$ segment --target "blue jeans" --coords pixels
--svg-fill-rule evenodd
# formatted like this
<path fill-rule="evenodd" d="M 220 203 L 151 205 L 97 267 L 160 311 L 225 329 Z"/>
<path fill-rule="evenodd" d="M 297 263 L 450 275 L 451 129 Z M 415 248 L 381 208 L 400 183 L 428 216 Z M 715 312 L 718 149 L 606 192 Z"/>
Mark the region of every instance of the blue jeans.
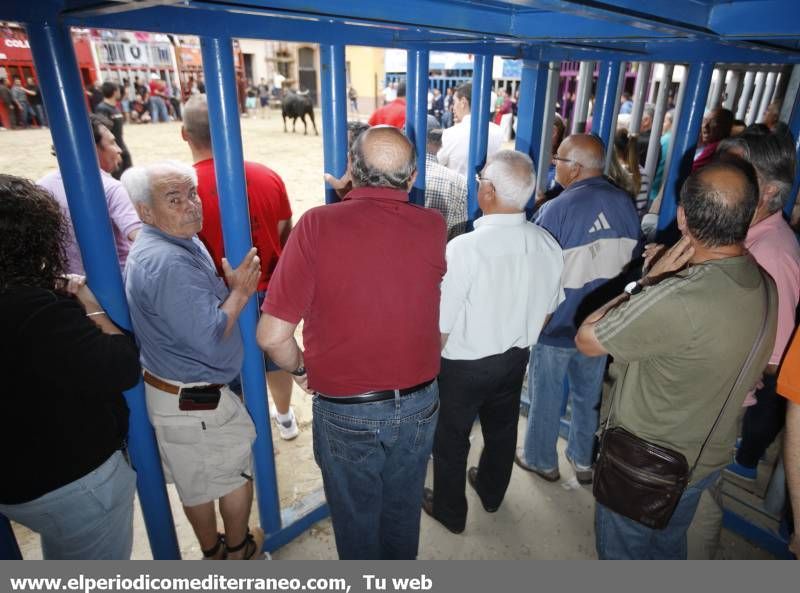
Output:
<path fill-rule="evenodd" d="M 0 513 L 40 534 L 44 559 L 88 560 L 99 559 L 126 560 L 130 558 L 132 543 L 133 502 L 136 484 L 136 476 L 121 452 L 117 451 L 97 468 L 83 477 L 29 502 L 12 505 L 0 505 Z"/>
<path fill-rule="evenodd" d="M 151 96 L 150 100 L 151 118 L 151 123 L 156 123 L 160 121 L 167 122 L 169 121 L 168 111 L 166 104 L 162 98 L 157 96 Z"/>
<path fill-rule="evenodd" d="M 427 464 L 431 453 L 439 410 L 438 385 L 435 379 L 430 385 L 413 394 L 384 401 L 361 404 L 339 404 L 315 396 L 313 402 L 313 442 L 315 459 L 321 470 L 325 494 L 330 510 L 338 554 L 341 559 L 415 559 L 418 551 L 422 497 Z"/>
<path fill-rule="evenodd" d="M 594 436 L 598 426 L 599 412 L 598 407 L 601 397 L 602 383 L 607 356 L 587 357 L 573 348 L 561 348 L 538 343 L 531 350 L 528 381 L 528 394 L 531 402 L 524 445 L 525 463 L 543 472 L 559 468 L 556 447 L 559 432 L 565 375 L 569 383 L 569 396 L 571 403 L 571 416 L 568 443 L 566 454 L 576 464 L 587 467 L 592 465 Z"/>
<path fill-rule="evenodd" d="M 720 472 L 716 471 L 691 486 L 684 492 L 672 517 L 666 528 L 662 530 L 655 530 L 614 512 L 599 503 L 596 504 L 595 522 L 596 548 L 599 559 L 662 559 L 685 560 L 687 556 L 687 531 L 694 517 L 702 492 L 716 482 Z"/>

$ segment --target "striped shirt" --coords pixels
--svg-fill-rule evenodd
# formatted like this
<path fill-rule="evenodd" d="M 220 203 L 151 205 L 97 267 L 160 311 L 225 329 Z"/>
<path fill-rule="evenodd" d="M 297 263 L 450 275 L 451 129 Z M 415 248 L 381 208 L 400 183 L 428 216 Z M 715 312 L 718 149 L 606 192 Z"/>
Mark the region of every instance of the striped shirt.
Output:
<path fill-rule="evenodd" d="M 466 180 L 464 176 L 438 163 L 435 156 L 427 153 L 426 158 L 425 183 L 425 207 L 437 209 L 444 217 L 447 227 L 447 237 L 448 241 L 465 232 L 467 217 L 467 191 Z"/>

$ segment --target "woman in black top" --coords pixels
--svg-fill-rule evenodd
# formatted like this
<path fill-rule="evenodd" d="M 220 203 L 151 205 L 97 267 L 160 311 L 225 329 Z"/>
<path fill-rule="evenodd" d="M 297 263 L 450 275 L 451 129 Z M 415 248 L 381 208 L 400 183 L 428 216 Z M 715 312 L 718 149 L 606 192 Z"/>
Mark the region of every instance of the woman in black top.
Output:
<path fill-rule="evenodd" d="M 45 559 L 128 559 L 131 551 L 135 475 L 122 454 L 128 427 L 128 409 L 121 392 L 135 385 L 141 374 L 134 340 L 122 333 L 103 311 L 81 277 L 63 278 L 65 221 L 55 200 L 48 192 L 21 178 L 0 174 L 0 334 L 3 338 L 0 354 L 0 376 L 3 382 L 2 408 L 4 421 L 0 436 L 0 512 L 40 534 Z"/>

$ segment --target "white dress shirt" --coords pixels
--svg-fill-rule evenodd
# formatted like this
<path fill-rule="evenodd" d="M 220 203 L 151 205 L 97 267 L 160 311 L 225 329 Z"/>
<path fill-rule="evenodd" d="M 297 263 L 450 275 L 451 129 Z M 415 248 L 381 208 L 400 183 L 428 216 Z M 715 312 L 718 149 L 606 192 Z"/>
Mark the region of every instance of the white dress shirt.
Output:
<path fill-rule="evenodd" d="M 450 334 L 441 356 L 451 360 L 473 360 L 503 353 L 513 347 L 526 348 L 536 343 L 547 315 L 551 314 L 564 299 L 561 281 L 563 266 L 562 251 L 555 239 L 545 230 L 525 220 L 525 213 L 485 215 L 474 222 L 475 230 L 451 240 L 446 248 L 447 271 L 443 280 L 440 311 L 440 333 Z"/>
<path fill-rule="evenodd" d="M 465 115 L 461 122 L 449 128 L 444 129 L 442 135 L 442 146 L 437 155 L 438 162 L 443 165 L 463 175 L 467 176 L 471 115 Z M 499 126 L 490 122 L 488 128 L 487 159 L 500 150 L 503 142 L 503 135 Z"/>

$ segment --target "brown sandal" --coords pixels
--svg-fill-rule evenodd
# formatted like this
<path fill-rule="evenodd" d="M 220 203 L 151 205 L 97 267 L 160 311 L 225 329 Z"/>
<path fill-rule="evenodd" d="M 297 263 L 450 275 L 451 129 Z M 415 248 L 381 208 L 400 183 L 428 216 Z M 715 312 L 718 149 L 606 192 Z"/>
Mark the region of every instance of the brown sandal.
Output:
<path fill-rule="evenodd" d="M 249 529 L 245 538 L 239 545 L 226 547 L 227 553 L 227 559 L 231 559 L 229 555 L 244 549 L 242 560 L 259 560 L 264 559 L 265 555 L 262 551 L 264 540 L 264 532 L 259 526 L 250 531 Z"/>
<path fill-rule="evenodd" d="M 225 546 L 225 538 L 223 534 L 217 533 L 217 540 L 214 546 L 207 550 L 201 550 L 203 555 L 203 559 L 210 560 L 225 560 L 227 556 L 227 552 Z M 217 556 L 220 551 L 222 548 L 222 555 L 218 557 Z"/>

